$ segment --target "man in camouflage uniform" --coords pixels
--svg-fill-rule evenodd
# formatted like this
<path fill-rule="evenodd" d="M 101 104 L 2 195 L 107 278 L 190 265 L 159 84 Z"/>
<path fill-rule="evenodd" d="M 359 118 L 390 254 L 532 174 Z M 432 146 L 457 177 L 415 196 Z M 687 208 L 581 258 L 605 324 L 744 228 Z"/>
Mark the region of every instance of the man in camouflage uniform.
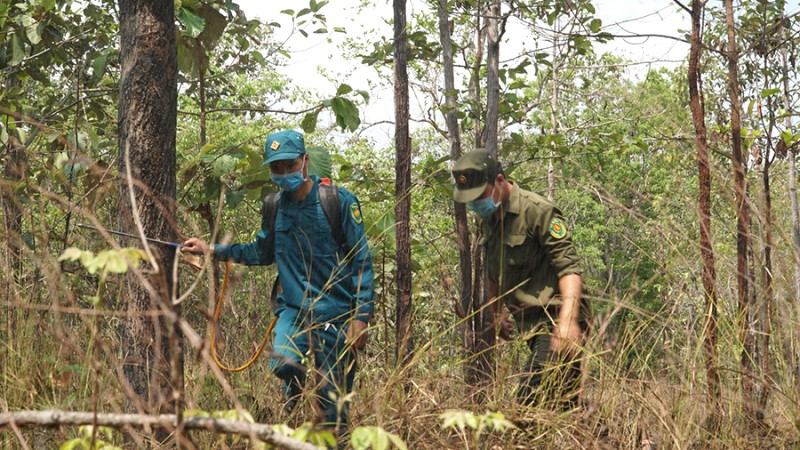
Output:
<path fill-rule="evenodd" d="M 481 229 L 481 244 L 486 250 L 487 289 L 493 301 L 489 310 L 493 313 L 501 338 L 511 340 L 515 320 L 521 336 L 532 350 L 517 395 L 522 404 L 538 404 L 567 410 L 576 405 L 581 376 L 579 360 L 580 348 L 586 329 L 586 306 L 582 299 L 582 270 L 564 218 L 559 210 L 543 196 L 524 190 L 506 178 L 496 159 L 487 150 L 477 150 L 464 154 L 456 163 L 452 171 L 455 182 L 454 200 L 464 204 L 478 216 Z M 509 318 L 503 305 L 511 311 L 513 319 Z"/>

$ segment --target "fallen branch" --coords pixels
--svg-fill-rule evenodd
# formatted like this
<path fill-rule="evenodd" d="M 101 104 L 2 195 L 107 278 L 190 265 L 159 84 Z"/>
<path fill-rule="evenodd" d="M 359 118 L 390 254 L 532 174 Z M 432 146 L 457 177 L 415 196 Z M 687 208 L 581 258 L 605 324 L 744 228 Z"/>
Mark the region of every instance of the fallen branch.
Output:
<path fill-rule="evenodd" d="M 128 426 L 143 428 L 148 427 L 159 427 L 169 429 L 177 428 L 177 422 L 175 414 L 165 414 L 154 416 L 139 414 L 118 414 L 83 412 L 74 412 L 55 410 L 45 411 L 21 411 L 6 413 L 0 413 L 0 430 L 12 426 L 21 427 L 42 426 L 47 427 L 69 425 L 93 425 L 117 428 Z M 254 437 L 262 441 L 281 448 L 291 450 L 318 450 L 316 446 L 296 440 L 273 430 L 270 425 L 260 424 L 254 424 L 238 421 L 201 417 L 184 417 L 183 425 L 185 429 L 194 429 L 205 430 L 218 433 L 235 434 L 250 438 Z"/>

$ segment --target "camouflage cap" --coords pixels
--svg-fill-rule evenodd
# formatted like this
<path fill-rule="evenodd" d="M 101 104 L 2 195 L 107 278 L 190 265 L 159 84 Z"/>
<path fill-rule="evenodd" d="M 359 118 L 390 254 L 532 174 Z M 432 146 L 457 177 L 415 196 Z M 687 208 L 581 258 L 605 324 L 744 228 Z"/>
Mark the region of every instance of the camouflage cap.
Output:
<path fill-rule="evenodd" d="M 489 181 L 494 179 L 498 171 L 498 165 L 496 160 L 492 154 L 488 151 L 483 149 L 479 149 L 464 154 L 457 160 L 452 171 L 453 177 L 455 181 L 454 200 L 460 203 L 467 203 L 478 199 L 484 192 Z"/>
<path fill-rule="evenodd" d="M 284 130 L 269 135 L 266 140 L 264 147 L 265 161 L 263 166 L 275 161 L 293 159 L 305 154 L 306 152 L 303 135 L 297 131 L 291 130 Z"/>

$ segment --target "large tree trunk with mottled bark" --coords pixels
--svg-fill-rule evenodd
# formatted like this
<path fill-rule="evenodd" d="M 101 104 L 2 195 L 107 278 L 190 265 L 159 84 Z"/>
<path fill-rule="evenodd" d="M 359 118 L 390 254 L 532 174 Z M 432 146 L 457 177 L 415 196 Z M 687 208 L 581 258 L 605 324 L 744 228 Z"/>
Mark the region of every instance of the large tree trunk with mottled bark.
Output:
<path fill-rule="evenodd" d="M 118 141 L 119 146 L 120 200 L 119 226 L 124 231 L 168 241 L 175 241 L 176 151 L 177 74 L 174 2 L 170 0 L 119 0 L 121 65 Z M 121 296 L 121 305 L 126 313 L 118 329 L 122 351 L 124 381 L 129 400 L 126 410 L 153 413 L 180 413 L 179 403 L 183 385 L 182 337 L 176 323 L 179 312 L 172 304 L 173 291 L 178 288 L 172 276 L 176 249 L 166 246 L 149 246 L 145 244 L 149 259 L 139 270 L 129 272 L 125 278 Z M 166 432 L 155 436 L 162 443 L 166 438 Z"/>

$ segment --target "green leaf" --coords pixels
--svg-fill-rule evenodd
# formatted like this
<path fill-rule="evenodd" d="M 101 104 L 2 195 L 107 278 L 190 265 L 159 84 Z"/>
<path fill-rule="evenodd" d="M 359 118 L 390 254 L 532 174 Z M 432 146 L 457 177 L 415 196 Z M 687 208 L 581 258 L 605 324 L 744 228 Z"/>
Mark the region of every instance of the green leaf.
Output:
<path fill-rule="evenodd" d="M 601 29 L 602 25 L 602 21 L 600 19 L 594 18 L 589 24 L 589 28 L 592 33 L 598 33 Z"/>
<path fill-rule="evenodd" d="M 336 94 L 336 96 L 340 96 L 345 95 L 349 93 L 353 90 L 349 85 L 345 84 L 341 84 L 338 88 Z"/>
<path fill-rule="evenodd" d="M 365 450 L 369 449 L 372 441 L 372 433 L 369 427 L 360 426 L 355 429 L 351 434 L 350 443 L 354 450 Z"/>
<path fill-rule="evenodd" d="M 313 133 L 316 129 L 317 122 L 319 113 L 321 109 L 315 109 L 315 110 L 306 114 L 301 122 L 301 126 L 303 130 L 306 134 Z"/>
<path fill-rule="evenodd" d="M 226 206 L 230 209 L 235 209 L 243 201 L 245 196 L 245 192 L 238 190 L 237 191 L 231 190 L 227 190 L 225 193 Z"/>
<path fill-rule="evenodd" d="M 13 66 L 17 65 L 27 57 L 23 42 L 14 34 L 12 37 L 12 57 L 10 61 L 9 60 L 9 65 Z"/>
<path fill-rule="evenodd" d="M 83 252 L 76 247 L 69 247 L 59 256 L 58 261 L 65 261 L 63 260 L 75 261 L 81 258 Z"/>
<path fill-rule="evenodd" d="M 343 130 L 355 131 L 360 124 L 358 110 L 353 102 L 348 99 L 341 97 L 334 97 L 332 100 L 332 108 L 335 115 L 337 125 Z"/>
<path fill-rule="evenodd" d="M 23 15 L 19 18 L 19 22 L 24 26 L 26 31 L 26 35 L 28 39 L 31 44 L 36 45 L 41 41 L 41 28 L 37 22 L 34 18 L 28 15 Z"/>
<path fill-rule="evenodd" d="M 332 177 L 332 161 L 330 153 L 327 149 L 317 146 L 307 147 L 307 151 L 309 155 L 309 174 L 318 176 L 323 178 L 328 177 L 328 178 Z"/>
<path fill-rule="evenodd" d="M 177 17 L 179 22 L 183 25 L 185 29 L 184 33 L 193 38 L 197 38 L 203 30 L 205 26 L 205 20 L 186 7 L 181 7 Z"/>
<path fill-rule="evenodd" d="M 216 9 L 210 6 L 204 5 L 203 4 L 197 12 L 204 22 L 204 25 L 199 37 L 205 44 L 206 49 L 213 49 L 223 34 L 228 23 L 226 17 Z"/>
<path fill-rule="evenodd" d="M 88 271 L 93 274 L 101 270 L 113 273 L 125 273 L 128 269 L 128 265 L 121 252 L 114 250 L 106 250 L 100 252 L 87 266 Z"/>
<path fill-rule="evenodd" d="M 217 177 L 220 177 L 224 175 L 233 173 L 239 163 L 239 159 L 231 155 L 226 154 L 219 157 L 214 160 L 212 167 L 212 174 Z"/>
<path fill-rule="evenodd" d="M 99 54 L 92 61 L 91 65 L 93 76 L 96 80 L 101 78 L 104 74 L 105 70 L 110 49 L 105 49 L 97 53 Z"/>
<path fill-rule="evenodd" d="M 781 92 L 781 88 L 768 88 L 770 89 L 766 89 L 761 92 L 760 97 L 763 99 Z"/>
<path fill-rule="evenodd" d="M 74 450 L 74 449 L 83 447 L 83 443 L 84 439 L 80 438 L 76 438 L 63 443 L 59 448 L 59 450 Z M 77 446 L 82 446 L 80 447 Z"/>

